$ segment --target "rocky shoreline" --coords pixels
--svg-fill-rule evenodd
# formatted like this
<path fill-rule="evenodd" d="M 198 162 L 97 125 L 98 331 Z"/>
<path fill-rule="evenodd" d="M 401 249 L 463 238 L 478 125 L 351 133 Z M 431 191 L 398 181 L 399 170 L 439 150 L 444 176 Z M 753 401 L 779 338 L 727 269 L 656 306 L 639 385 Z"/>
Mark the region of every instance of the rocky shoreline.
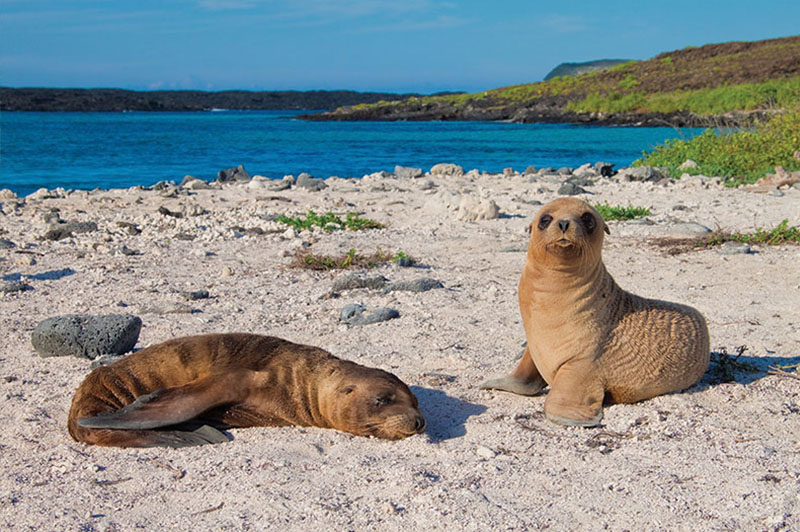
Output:
<path fill-rule="evenodd" d="M 492 174 L 445 163 L 426 169 L 401 167 L 352 179 L 288 176 L 279 180 L 249 175 L 243 167 L 222 170 L 214 183 L 188 177 L 182 182 L 109 190 L 43 189 L 23 197 L 0 190 L 0 327 L 6 332 L 0 350 L 0 525 L 5 529 L 113 530 L 154 529 L 410 530 L 593 529 L 792 530 L 800 527 L 800 380 L 786 375 L 800 362 L 800 245 L 752 245 L 696 249 L 669 244 L 720 229 L 748 233 L 781 223 L 800 226 L 800 184 L 784 179 L 759 190 L 726 188 L 717 177 L 687 176 L 674 180 L 649 167 L 618 169 L 600 161 L 573 168 L 511 169 Z M 391 371 L 411 386 L 429 425 L 425 433 L 396 443 L 358 437 L 324 429 L 286 427 L 231 430 L 231 443 L 196 448 L 123 450 L 84 446 L 71 440 L 65 426 L 71 396 L 101 351 L 126 350 L 136 331 L 138 349 L 178 336 L 211 332 L 254 332 L 319 346 L 345 359 Z M 542 203 L 570 193 L 594 204 L 646 206 L 651 213 L 635 220 L 609 222 L 603 261 L 621 287 L 643 296 L 687 303 L 706 315 L 712 340 L 712 364 L 700 383 L 685 391 L 634 404 L 607 406 L 602 427 L 590 429 L 553 426 L 541 414 L 546 395 L 523 397 L 477 389 L 479 382 L 513 368 L 524 338 L 516 294 L 527 245 L 527 228 Z M 297 255 L 344 256 L 376 252 L 402 259 L 347 269 L 315 270 L 297 266 Z M 343 230 L 332 226 L 297 229 L 281 220 L 306 216 L 310 210 L 345 217 L 349 212 L 381 223 L 373 229 Z M 55 332 L 70 331 L 81 343 L 69 356 L 40 357 Z M 106 334 L 114 326 L 121 332 L 119 343 Z M 92 348 L 87 337 L 106 342 Z"/>
<path fill-rule="evenodd" d="M 491 102 L 477 100 L 462 106 L 451 105 L 439 102 L 422 103 L 418 101 L 400 101 L 390 106 L 353 106 L 338 108 L 329 112 L 302 115 L 297 118 L 312 121 L 501 121 L 523 123 L 567 123 L 600 126 L 665 127 L 746 127 L 762 122 L 773 115 L 771 111 L 743 111 L 714 115 L 700 115 L 686 111 L 670 113 L 629 112 L 623 113 L 579 113 L 562 109 L 557 102 L 548 102 L 531 106 L 498 105 Z"/>

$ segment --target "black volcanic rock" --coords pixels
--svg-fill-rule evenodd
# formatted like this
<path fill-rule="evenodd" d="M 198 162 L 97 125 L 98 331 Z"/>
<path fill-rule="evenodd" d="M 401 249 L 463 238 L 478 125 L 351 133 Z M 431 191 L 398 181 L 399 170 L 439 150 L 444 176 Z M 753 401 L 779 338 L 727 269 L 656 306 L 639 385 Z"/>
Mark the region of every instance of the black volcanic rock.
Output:
<path fill-rule="evenodd" d="M 140 317 L 129 315 L 106 315 L 100 316 L 72 314 L 52 317 L 40 322 L 33 331 L 31 339 L 34 348 L 41 357 L 62 356 L 69 355 L 94 359 L 105 354 L 122 354 L 132 350 L 137 341 L 142 324 Z"/>

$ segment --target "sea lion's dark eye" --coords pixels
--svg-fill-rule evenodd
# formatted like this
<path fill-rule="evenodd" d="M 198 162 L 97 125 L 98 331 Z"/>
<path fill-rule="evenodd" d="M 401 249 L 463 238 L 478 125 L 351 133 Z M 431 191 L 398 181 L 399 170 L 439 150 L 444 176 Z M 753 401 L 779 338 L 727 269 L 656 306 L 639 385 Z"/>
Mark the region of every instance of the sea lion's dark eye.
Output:
<path fill-rule="evenodd" d="M 543 214 L 539 220 L 538 225 L 538 229 L 542 230 L 546 229 L 552 221 L 553 220 L 552 216 L 548 214 Z"/>
<path fill-rule="evenodd" d="M 393 401 L 393 397 L 388 395 L 386 396 L 381 396 L 376 398 L 376 404 L 379 406 L 385 406 L 391 404 Z"/>
<path fill-rule="evenodd" d="M 345 394 L 349 394 L 353 392 L 355 388 L 354 386 L 348 386 L 339 390 L 339 393 Z"/>
<path fill-rule="evenodd" d="M 582 214 L 581 219 L 586 229 L 587 233 L 591 234 L 596 227 L 596 221 L 593 215 L 589 212 Z"/>

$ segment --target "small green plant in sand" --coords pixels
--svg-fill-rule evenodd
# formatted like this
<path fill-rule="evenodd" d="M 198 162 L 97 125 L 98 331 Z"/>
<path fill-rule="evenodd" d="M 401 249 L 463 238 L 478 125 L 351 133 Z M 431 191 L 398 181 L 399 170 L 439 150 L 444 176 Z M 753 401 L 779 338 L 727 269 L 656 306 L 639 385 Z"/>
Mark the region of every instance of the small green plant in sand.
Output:
<path fill-rule="evenodd" d="M 385 227 L 383 224 L 374 220 L 360 217 L 358 213 L 352 212 L 346 215 L 344 220 L 330 211 L 321 216 L 312 210 L 308 210 L 306 216 L 291 217 L 283 215 L 278 217 L 277 221 L 293 227 L 298 230 L 305 230 L 314 227 L 320 227 L 326 231 L 343 230 L 347 229 L 352 230 L 377 229 Z"/>
<path fill-rule="evenodd" d="M 291 267 L 321 271 L 327 270 L 344 269 L 359 267 L 373 268 L 391 262 L 398 262 L 402 259 L 414 261 L 403 252 L 394 253 L 378 249 L 374 253 L 367 255 L 363 255 L 359 253 L 352 247 L 348 252 L 342 255 L 336 256 L 317 254 L 307 250 L 303 250 L 299 251 L 290 265 Z"/>
<path fill-rule="evenodd" d="M 800 244 L 800 230 L 797 226 L 788 226 L 788 219 L 784 219 L 774 228 L 770 230 L 757 229 L 755 233 L 748 234 L 735 232 L 733 233 L 717 232 L 697 243 L 697 247 L 712 247 L 730 241 L 752 244 L 779 245 L 786 244 Z"/>
<path fill-rule="evenodd" d="M 747 349 L 746 345 L 737 346 L 735 355 L 729 354 L 726 347 L 721 347 L 719 351 L 712 351 L 711 354 L 708 372 L 715 383 L 723 383 L 735 381 L 735 371 L 758 372 L 759 368 L 748 362 L 738 360 Z"/>
<path fill-rule="evenodd" d="M 594 205 L 594 207 L 603 218 L 605 221 L 618 220 L 630 220 L 650 215 L 651 211 L 647 208 L 643 207 L 637 207 L 630 204 L 626 207 L 621 205 L 615 206 L 609 205 L 607 201 L 603 203 Z"/>

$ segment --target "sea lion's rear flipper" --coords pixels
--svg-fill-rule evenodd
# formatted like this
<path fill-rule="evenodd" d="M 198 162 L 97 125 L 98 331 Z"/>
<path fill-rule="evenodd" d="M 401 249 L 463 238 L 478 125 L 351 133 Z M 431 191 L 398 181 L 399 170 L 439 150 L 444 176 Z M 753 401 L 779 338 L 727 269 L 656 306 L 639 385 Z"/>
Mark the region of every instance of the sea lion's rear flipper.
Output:
<path fill-rule="evenodd" d="M 152 429 L 174 425 L 194 419 L 210 409 L 221 405 L 235 403 L 247 396 L 249 371 L 237 371 L 203 378 L 183 386 L 162 389 L 151 393 L 139 396 L 135 401 L 116 411 L 102 413 L 95 416 L 77 419 L 77 424 L 83 427 L 95 429 L 113 429 L 136 430 Z"/>
<path fill-rule="evenodd" d="M 230 439 L 222 432 L 208 425 L 203 425 L 193 431 L 175 430 L 151 431 L 150 437 L 151 442 L 145 446 L 155 447 L 165 447 L 176 448 L 209 444 L 227 443 Z"/>
<path fill-rule="evenodd" d="M 100 429 L 92 430 L 80 427 L 76 430 L 80 440 L 90 444 L 105 446 L 142 448 L 157 447 L 176 448 L 209 444 L 225 443 L 231 440 L 224 433 L 208 425 L 197 425 L 186 428 L 182 424 L 176 428 L 149 430 L 122 430 Z"/>

